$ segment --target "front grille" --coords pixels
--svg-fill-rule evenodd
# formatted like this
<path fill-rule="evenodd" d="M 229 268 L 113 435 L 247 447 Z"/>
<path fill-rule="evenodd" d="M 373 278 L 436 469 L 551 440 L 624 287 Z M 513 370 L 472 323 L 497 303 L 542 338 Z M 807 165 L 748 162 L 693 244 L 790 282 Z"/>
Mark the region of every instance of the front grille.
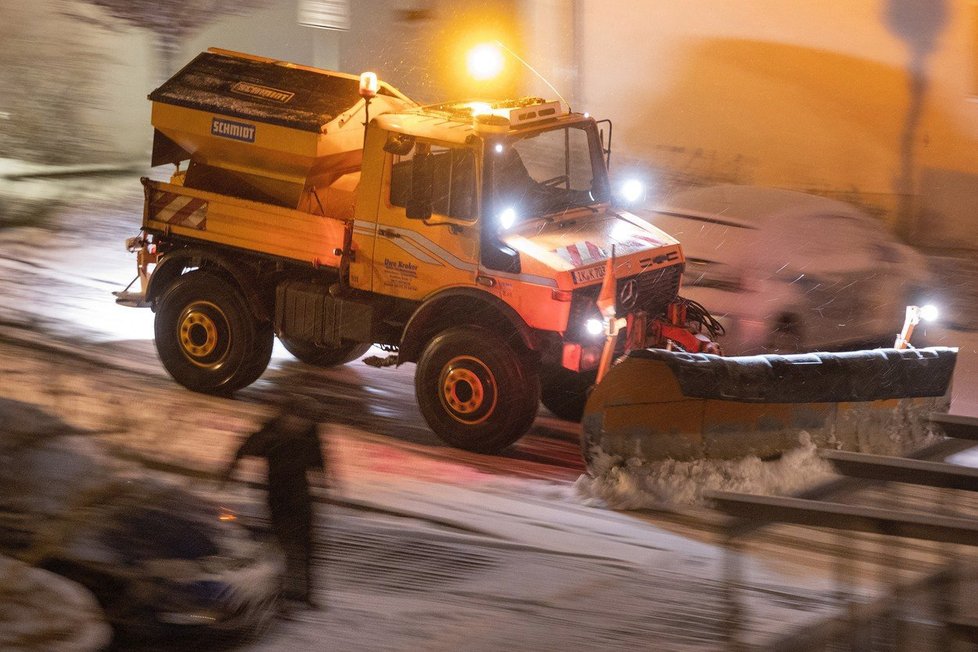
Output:
<path fill-rule="evenodd" d="M 645 311 L 650 319 L 663 315 L 668 305 L 678 295 L 681 276 L 684 268 L 683 264 L 678 264 L 644 271 L 636 275 L 618 278 L 616 283 L 616 313 L 620 318 L 630 312 Z M 589 341 L 594 338 L 585 338 L 584 326 L 588 319 L 599 317 L 596 301 L 600 292 L 601 284 L 574 289 L 566 338 L 570 341 Z M 630 310 L 621 305 L 621 292 L 624 284 L 632 279 L 637 279 L 637 298 Z"/>

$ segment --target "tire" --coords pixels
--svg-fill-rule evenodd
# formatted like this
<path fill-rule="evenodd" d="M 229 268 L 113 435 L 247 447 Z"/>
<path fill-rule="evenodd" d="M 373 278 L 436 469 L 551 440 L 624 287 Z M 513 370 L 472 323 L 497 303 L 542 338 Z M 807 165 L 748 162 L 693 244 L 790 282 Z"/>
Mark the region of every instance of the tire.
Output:
<path fill-rule="evenodd" d="M 528 363 L 520 360 L 518 354 L 494 333 L 478 327 L 464 326 L 449 329 L 439 334 L 428 343 L 419 360 L 415 376 L 416 397 L 423 416 L 436 435 L 453 446 L 478 453 L 498 453 L 522 437 L 531 425 L 538 409 L 540 386 L 536 362 Z"/>
<path fill-rule="evenodd" d="M 321 367 L 331 367 L 345 364 L 359 358 L 371 348 L 372 344 L 349 341 L 344 342 L 338 347 L 322 347 L 306 342 L 285 337 L 280 337 L 283 346 L 295 357 L 302 362 L 311 365 Z"/>
<path fill-rule="evenodd" d="M 256 337 L 249 364 L 249 372 L 242 375 L 242 387 L 248 386 L 259 378 L 267 368 L 270 362 L 273 350 L 275 337 L 272 322 L 256 323 Z"/>
<path fill-rule="evenodd" d="M 251 313 L 244 299 L 232 285 L 211 273 L 197 270 L 179 277 L 162 295 L 156 313 L 154 330 L 157 352 L 165 368 L 176 381 L 191 390 L 205 393 L 227 395 L 251 383 L 263 373 L 270 359 L 273 341 L 271 325 L 258 322 Z"/>
<path fill-rule="evenodd" d="M 571 371 L 563 367 L 554 365 L 545 367 L 541 373 L 541 401 L 546 408 L 557 417 L 568 421 L 577 422 L 581 420 L 590 389 L 596 382 L 597 369 L 581 373 Z"/>

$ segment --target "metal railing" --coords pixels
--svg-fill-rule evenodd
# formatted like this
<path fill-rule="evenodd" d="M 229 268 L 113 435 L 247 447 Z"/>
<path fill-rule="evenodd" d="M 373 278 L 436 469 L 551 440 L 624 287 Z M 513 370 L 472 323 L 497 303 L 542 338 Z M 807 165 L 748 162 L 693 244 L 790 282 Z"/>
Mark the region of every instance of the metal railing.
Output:
<path fill-rule="evenodd" d="M 971 588 L 977 569 L 954 552 L 956 546 L 978 548 L 978 517 L 946 513 L 956 491 L 978 492 L 978 469 L 926 459 L 899 458 L 823 449 L 819 455 L 846 479 L 793 498 L 713 491 L 704 494 L 716 509 L 732 518 L 721 528 L 727 548 L 725 571 L 728 594 L 728 649 L 739 650 L 747 648 L 742 636 L 744 617 L 736 587 L 741 585 L 740 561 L 747 536 L 760 528 L 778 523 L 836 531 L 841 552 L 835 560 L 836 590 L 840 607 L 838 615 L 792 632 L 765 647 L 772 650 L 942 650 L 972 649 L 978 638 L 978 606 L 961 597 Z M 882 595 L 872 600 L 861 599 L 844 588 L 851 578 L 851 540 L 857 532 L 878 535 L 894 564 L 890 567 L 881 564 Z M 908 539 L 938 543 L 939 561 L 934 570 L 907 582 L 900 579 L 901 545 Z M 978 442 L 978 419 L 953 415 L 934 415 L 930 419 L 951 438 Z M 926 512 L 900 504 L 900 492 L 889 483 L 935 488 L 942 493 Z M 839 500 L 875 483 L 888 486 L 886 506 L 848 504 Z M 944 454 L 965 447 L 951 443 L 951 447 L 943 447 Z M 942 456 L 939 448 L 924 454 Z"/>

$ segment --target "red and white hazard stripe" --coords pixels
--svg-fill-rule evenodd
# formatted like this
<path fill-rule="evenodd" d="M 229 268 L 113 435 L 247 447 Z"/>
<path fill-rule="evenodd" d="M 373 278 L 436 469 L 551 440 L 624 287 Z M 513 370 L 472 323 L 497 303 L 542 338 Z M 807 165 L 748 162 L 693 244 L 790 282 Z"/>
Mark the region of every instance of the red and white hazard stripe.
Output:
<path fill-rule="evenodd" d="M 149 207 L 150 218 L 176 226 L 188 227 L 200 230 L 206 230 L 207 201 L 200 199 L 168 192 L 155 192 Z"/>
<path fill-rule="evenodd" d="M 570 262 L 575 266 L 580 266 L 594 260 L 598 259 L 605 258 L 606 254 L 597 245 L 587 241 L 558 248 L 556 253 Z"/>
<path fill-rule="evenodd" d="M 646 234 L 637 233 L 631 235 L 628 242 L 624 243 L 627 245 L 635 245 L 634 241 L 638 241 L 638 247 L 641 247 L 651 245 L 657 247 L 664 246 L 666 243 L 650 235 Z"/>

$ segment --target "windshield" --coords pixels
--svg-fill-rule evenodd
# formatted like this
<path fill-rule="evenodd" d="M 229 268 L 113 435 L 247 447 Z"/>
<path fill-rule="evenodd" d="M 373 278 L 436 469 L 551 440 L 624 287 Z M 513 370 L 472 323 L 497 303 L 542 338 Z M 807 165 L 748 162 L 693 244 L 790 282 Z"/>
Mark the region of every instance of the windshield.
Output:
<path fill-rule="evenodd" d="M 490 143 L 488 155 L 492 172 L 492 210 L 504 229 L 518 221 L 602 202 L 608 200 L 608 185 L 596 130 L 591 122 L 540 132 L 534 132 L 518 139 Z"/>

